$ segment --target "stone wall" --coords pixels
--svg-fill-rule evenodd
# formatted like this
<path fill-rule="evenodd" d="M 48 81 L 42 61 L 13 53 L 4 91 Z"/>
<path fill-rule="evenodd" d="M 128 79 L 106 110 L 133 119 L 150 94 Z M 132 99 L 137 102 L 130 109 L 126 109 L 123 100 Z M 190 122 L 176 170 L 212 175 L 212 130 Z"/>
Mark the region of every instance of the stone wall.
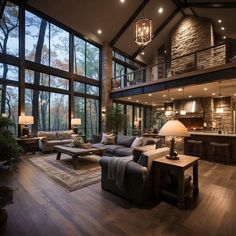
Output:
<path fill-rule="evenodd" d="M 212 23 L 210 19 L 192 16 L 188 16 L 183 19 L 176 27 L 171 35 L 171 57 L 172 59 L 191 53 L 210 47 L 214 45 L 214 37 Z M 171 67 L 171 71 L 172 75 L 186 72 L 191 71 L 196 69 L 196 57 L 192 55 L 187 57 L 173 61 L 172 60 Z M 209 64 L 212 64 L 211 59 L 215 52 L 207 52 L 201 54 L 197 60 L 202 61 L 201 67 L 209 67 Z"/>
<path fill-rule="evenodd" d="M 103 57 L 102 58 L 102 90 L 101 95 L 102 101 L 101 99 L 102 113 L 102 130 L 105 131 L 106 131 L 106 115 L 107 107 L 111 106 L 112 105 L 112 101 L 110 95 L 111 88 L 112 74 L 112 50 L 107 43 L 104 43 L 103 47 L 102 48 L 102 53 Z"/>

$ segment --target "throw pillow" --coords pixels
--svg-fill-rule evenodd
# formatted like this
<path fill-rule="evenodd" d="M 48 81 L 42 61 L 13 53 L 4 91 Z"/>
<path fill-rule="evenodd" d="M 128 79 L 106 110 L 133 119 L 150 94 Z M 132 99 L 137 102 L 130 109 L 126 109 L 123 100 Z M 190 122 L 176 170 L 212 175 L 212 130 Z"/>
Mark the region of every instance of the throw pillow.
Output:
<path fill-rule="evenodd" d="M 132 148 L 137 147 L 141 147 L 143 144 L 143 137 L 136 137 L 131 146 Z"/>
<path fill-rule="evenodd" d="M 107 137 L 107 139 L 105 143 L 103 144 L 108 145 L 115 145 L 115 136 L 111 136 Z"/>
<path fill-rule="evenodd" d="M 112 134 L 108 134 L 102 133 L 102 139 L 100 143 L 102 144 L 106 144 L 108 138 L 114 136 Z"/>

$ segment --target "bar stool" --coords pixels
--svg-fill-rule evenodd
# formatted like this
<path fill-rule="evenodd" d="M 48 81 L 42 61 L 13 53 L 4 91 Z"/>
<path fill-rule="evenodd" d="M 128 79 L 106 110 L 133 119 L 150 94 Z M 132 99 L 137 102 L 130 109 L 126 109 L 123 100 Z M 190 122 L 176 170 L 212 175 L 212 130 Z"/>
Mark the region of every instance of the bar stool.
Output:
<path fill-rule="evenodd" d="M 186 141 L 187 146 L 186 151 L 187 151 L 187 155 L 191 155 L 196 156 L 203 158 L 204 158 L 204 154 L 206 153 L 204 149 L 205 149 L 203 141 L 199 140 L 194 140 L 190 139 Z"/>
<path fill-rule="evenodd" d="M 210 143 L 211 147 L 211 153 L 213 160 L 223 161 L 229 163 L 230 163 L 231 157 L 230 148 L 230 144 L 228 143 L 222 143 L 212 142 Z"/>

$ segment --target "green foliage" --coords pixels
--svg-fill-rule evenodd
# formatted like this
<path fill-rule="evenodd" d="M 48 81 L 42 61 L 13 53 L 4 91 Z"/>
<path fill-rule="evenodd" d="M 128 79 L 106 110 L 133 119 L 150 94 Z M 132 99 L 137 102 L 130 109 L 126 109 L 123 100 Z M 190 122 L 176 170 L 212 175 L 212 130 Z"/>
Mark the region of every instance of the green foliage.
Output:
<path fill-rule="evenodd" d="M 14 123 L 8 118 L 4 117 L 0 117 L 0 154 L 1 152 L 0 159 L 0 167 L 5 167 L 10 168 L 15 166 L 15 163 L 20 153 L 20 149 L 14 136 L 9 128 L 12 126 L 14 126 Z"/>
<path fill-rule="evenodd" d="M 159 131 L 163 125 L 164 125 L 167 120 L 167 119 L 164 113 L 159 111 L 154 111 L 156 112 L 152 112 L 151 119 L 151 127 L 157 129 Z"/>
<path fill-rule="evenodd" d="M 82 148 L 84 144 L 84 141 L 82 137 L 78 136 L 72 141 L 71 146 L 74 147 Z"/>
<path fill-rule="evenodd" d="M 116 107 L 110 107 L 107 109 L 106 124 L 108 129 L 112 131 L 116 134 L 121 131 L 125 129 L 127 121 L 127 117 L 121 110 L 119 106 L 114 106 Z"/>

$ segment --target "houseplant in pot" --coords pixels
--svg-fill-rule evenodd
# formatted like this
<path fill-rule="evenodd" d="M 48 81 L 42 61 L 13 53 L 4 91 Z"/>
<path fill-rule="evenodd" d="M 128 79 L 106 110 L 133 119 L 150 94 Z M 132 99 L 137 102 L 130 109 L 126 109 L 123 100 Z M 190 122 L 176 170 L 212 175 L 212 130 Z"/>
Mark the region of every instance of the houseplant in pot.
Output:
<path fill-rule="evenodd" d="M 18 159 L 20 153 L 20 149 L 14 136 L 10 129 L 10 127 L 14 126 L 14 123 L 8 118 L 4 117 L 0 117 L 0 154 L 1 152 L 0 159 L 0 172 L 8 171 L 16 168 L 17 159 Z M 7 213 L 5 209 L 2 208 L 13 202 L 13 190 L 6 186 L 0 186 L 0 230 L 2 230 L 6 224 L 7 218 Z"/>
<path fill-rule="evenodd" d="M 110 106 L 112 107 L 108 107 L 107 112 L 106 119 L 106 123 L 108 130 L 113 132 L 113 133 L 117 135 L 117 134 L 125 129 L 127 120 L 127 116 L 122 112 L 120 107 L 118 106 Z"/>

